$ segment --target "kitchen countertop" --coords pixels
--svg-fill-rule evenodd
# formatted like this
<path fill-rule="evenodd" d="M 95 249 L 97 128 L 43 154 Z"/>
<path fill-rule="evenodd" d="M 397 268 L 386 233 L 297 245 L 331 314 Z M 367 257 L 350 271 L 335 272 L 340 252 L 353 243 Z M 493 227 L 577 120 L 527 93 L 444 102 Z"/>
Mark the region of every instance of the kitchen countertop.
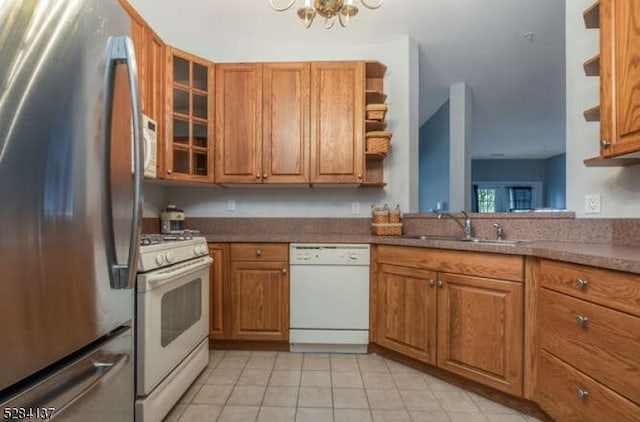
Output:
<path fill-rule="evenodd" d="M 270 234 L 209 234 L 203 233 L 209 243 L 247 242 L 300 243 L 365 243 L 383 245 L 392 245 L 470 251 L 533 256 L 598 267 L 640 274 L 640 247 L 613 245 L 612 244 L 538 241 L 524 242 L 515 246 L 491 245 L 457 241 L 443 240 L 425 240 L 415 239 L 399 236 L 376 236 L 365 234 L 278 233 Z"/>

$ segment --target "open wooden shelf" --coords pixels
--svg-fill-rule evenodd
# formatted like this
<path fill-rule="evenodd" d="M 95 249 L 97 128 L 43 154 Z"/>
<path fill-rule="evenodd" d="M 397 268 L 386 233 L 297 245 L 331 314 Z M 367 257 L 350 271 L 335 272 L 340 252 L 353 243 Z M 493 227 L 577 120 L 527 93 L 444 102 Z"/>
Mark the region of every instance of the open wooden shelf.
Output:
<path fill-rule="evenodd" d="M 387 95 L 382 92 L 374 90 L 366 90 L 365 92 L 366 100 L 366 104 L 382 104 L 386 101 Z"/>
<path fill-rule="evenodd" d="M 583 115 L 584 115 L 585 120 L 591 122 L 600 121 L 600 107 L 599 105 L 588 109 L 584 111 Z"/>
<path fill-rule="evenodd" d="M 586 76 L 600 76 L 600 56 L 599 54 L 589 59 L 583 63 L 583 66 Z"/>
<path fill-rule="evenodd" d="M 383 159 L 386 157 L 386 153 L 369 152 L 365 152 L 367 159 Z"/>
<path fill-rule="evenodd" d="M 385 122 L 376 120 L 365 120 L 365 130 L 366 132 L 377 131 L 384 131 L 385 127 L 387 126 Z"/>
<path fill-rule="evenodd" d="M 595 157 L 584 160 L 585 166 L 590 167 L 623 167 L 636 165 L 640 165 L 640 158 L 612 158 Z"/>
<path fill-rule="evenodd" d="M 597 0 L 583 12 L 583 16 L 586 28 L 590 29 L 594 29 L 599 28 L 600 2 Z"/>
<path fill-rule="evenodd" d="M 386 65 L 376 61 L 372 61 L 370 62 L 366 62 L 366 78 L 383 78 L 385 73 L 387 69 Z"/>

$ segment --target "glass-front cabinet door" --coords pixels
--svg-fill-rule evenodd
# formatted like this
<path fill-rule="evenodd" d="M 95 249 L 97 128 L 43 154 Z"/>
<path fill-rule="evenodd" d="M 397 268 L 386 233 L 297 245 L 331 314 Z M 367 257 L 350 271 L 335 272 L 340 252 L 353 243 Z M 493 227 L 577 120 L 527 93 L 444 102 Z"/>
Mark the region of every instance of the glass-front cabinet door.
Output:
<path fill-rule="evenodd" d="M 166 177 L 172 179 L 209 182 L 213 182 L 213 106 L 214 70 L 213 63 L 173 48 L 168 48 L 168 80 L 170 88 L 167 97 L 169 108 L 166 126 Z"/>

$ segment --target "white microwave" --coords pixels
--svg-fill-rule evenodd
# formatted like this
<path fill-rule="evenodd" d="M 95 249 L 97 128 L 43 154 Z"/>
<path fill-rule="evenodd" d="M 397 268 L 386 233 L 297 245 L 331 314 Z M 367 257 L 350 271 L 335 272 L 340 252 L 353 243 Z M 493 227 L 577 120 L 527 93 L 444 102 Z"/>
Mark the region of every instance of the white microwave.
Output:
<path fill-rule="evenodd" d="M 157 173 L 156 169 L 157 161 L 157 122 L 144 114 L 142 116 L 144 153 L 144 178 L 157 178 Z"/>

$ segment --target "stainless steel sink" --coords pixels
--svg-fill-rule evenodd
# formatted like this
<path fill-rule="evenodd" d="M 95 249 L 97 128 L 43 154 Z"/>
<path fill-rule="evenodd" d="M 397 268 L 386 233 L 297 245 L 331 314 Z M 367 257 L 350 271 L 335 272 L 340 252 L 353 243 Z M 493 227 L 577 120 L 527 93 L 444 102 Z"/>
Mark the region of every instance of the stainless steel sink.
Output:
<path fill-rule="evenodd" d="M 471 237 L 471 238 L 451 236 L 433 235 L 405 235 L 404 237 L 409 239 L 426 240 L 438 240 L 449 241 L 468 242 L 487 245 L 514 246 L 524 243 L 526 241 L 518 240 L 511 240 L 501 239 L 503 240 L 493 239 L 479 238 Z"/>
<path fill-rule="evenodd" d="M 458 241 L 462 239 L 460 237 L 452 236 L 430 235 L 405 235 L 404 237 L 409 239 L 426 240 L 439 240 Z"/>
<path fill-rule="evenodd" d="M 515 246 L 525 242 L 521 240 L 492 239 L 472 238 L 470 239 L 461 239 L 459 240 L 488 245 Z"/>

